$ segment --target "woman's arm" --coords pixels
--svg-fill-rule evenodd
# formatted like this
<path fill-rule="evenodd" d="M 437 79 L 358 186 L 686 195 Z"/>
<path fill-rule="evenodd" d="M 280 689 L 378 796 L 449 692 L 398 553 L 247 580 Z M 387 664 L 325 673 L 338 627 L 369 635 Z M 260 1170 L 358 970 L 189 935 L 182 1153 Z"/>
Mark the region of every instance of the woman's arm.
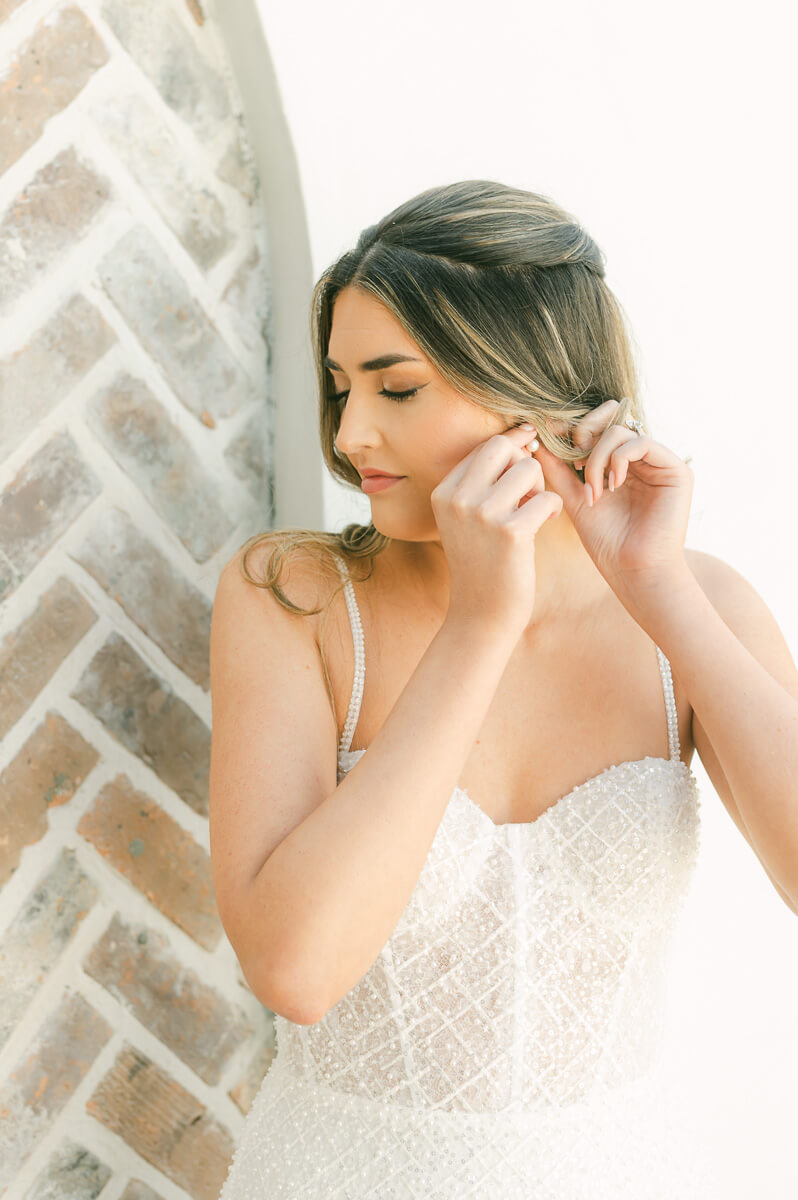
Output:
<path fill-rule="evenodd" d="M 688 695 L 692 707 L 694 743 L 714 787 L 787 906 L 798 915 L 798 672 L 776 620 L 754 588 L 732 567 L 712 555 L 687 550 L 685 571 L 669 575 L 623 602 L 664 653 Z"/>
<path fill-rule="evenodd" d="M 266 1006 L 300 1024 L 313 1023 L 344 996 L 367 971 L 394 930 L 420 874 L 436 832 L 517 640 L 519 631 L 448 614 L 368 750 L 336 786 L 337 731 L 329 705 L 314 636 L 306 620 L 286 613 L 273 599 L 240 580 L 235 560 L 224 572 L 214 604 L 211 643 L 213 730 L 211 765 L 211 845 L 215 888 L 222 922 L 252 989 Z"/>

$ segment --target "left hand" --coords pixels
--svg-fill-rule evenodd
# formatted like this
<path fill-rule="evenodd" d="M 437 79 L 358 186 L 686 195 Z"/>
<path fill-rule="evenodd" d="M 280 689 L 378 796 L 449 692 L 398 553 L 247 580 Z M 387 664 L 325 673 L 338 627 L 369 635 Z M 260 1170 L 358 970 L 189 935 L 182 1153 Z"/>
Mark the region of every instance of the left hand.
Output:
<path fill-rule="evenodd" d="M 684 547 L 693 489 L 693 472 L 687 464 L 666 446 L 621 424 L 608 425 L 621 405 L 611 399 L 583 417 L 572 433 L 573 446 L 585 450 L 585 483 L 581 482 L 572 466 L 553 454 L 541 444 L 534 454 L 542 466 L 545 482 L 561 496 L 566 511 L 598 569 L 618 594 L 633 596 L 669 577 L 687 570 Z M 593 505 L 588 504 L 586 484 L 592 485 Z M 609 490 L 609 471 L 614 472 L 614 491 Z"/>

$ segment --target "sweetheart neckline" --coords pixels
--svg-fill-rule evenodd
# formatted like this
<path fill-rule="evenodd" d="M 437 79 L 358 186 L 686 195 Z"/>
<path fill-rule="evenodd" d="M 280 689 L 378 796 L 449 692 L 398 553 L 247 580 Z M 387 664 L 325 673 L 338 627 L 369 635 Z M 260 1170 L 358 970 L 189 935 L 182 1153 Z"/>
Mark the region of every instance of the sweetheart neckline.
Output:
<path fill-rule="evenodd" d="M 691 768 L 679 757 L 667 758 L 649 755 L 635 760 L 626 760 L 617 764 L 612 764 L 593 776 L 576 785 L 549 805 L 534 820 L 521 822 L 495 822 L 483 808 L 473 800 L 467 790 L 457 785 L 451 795 L 449 803 L 456 797 L 462 797 L 475 812 L 485 820 L 493 830 L 502 830 L 510 828 L 521 830 L 533 830 L 556 810 L 561 811 L 572 798 L 607 775 L 628 767 L 653 762 L 674 766 L 686 778 L 697 784 Z M 339 751 L 339 761 L 342 756 L 358 756 L 364 754 L 368 747 L 355 750 Z"/>

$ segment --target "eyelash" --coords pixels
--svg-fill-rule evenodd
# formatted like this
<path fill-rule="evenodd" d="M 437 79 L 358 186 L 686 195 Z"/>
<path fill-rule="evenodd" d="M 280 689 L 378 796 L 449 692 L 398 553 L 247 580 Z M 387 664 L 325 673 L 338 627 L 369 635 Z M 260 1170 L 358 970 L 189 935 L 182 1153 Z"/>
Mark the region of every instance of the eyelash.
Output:
<path fill-rule="evenodd" d="M 412 397 L 418 392 L 419 388 L 415 388 L 402 392 L 391 392 L 386 389 L 382 389 L 379 394 L 383 395 L 400 403 Z M 348 394 L 348 389 L 330 396 L 333 401 L 342 401 Z"/>

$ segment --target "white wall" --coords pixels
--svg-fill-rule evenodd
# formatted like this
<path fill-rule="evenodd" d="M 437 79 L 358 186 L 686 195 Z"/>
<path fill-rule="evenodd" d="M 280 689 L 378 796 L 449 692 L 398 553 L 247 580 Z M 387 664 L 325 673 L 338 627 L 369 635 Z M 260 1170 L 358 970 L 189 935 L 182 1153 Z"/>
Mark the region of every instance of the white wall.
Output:
<path fill-rule="evenodd" d="M 608 280 L 631 318 L 642 364 L 645 402 L 657 437 L 691 459 L 696 481 L 688 545 L 715 553 L 744 573 L 770 605 L 795 653 L 798 644 L 794 480 L 795 386 L 789 349 L 794 343 L 796 251 L 793 156 L 795 95 L 789 5 L 767 0 L 753 8 L 679 1 L 656 7 L 624 0 L 536 5 L 497 0 L 485 7 L 458 0 L 379 6 L 359 0 L 298 5 L 257 0 L 275 65 L 305 200 L 314 277 L 387 210 L 426 187 L 465 178 L 491 178 L 551 195 L 581 220 L 608 255 Z M 725 1200 L 793 1197 L 798 1189 L 798 1168 L 787 1146 L 796 1118 L 794 1082 L 798 1068 L 796 919 L 783 905 L 709 784 L 697 756 L 693 764 L 703 795 L 704 838 L 701 864 L 677 951 L 672 1032 L 674 1063 L 685 1063 L 700 1108 L 717 1108 L 719 1193 Z M 330 529 L 369 515 L 368 500 L 326 479 L 323 522 Z M 306 429 L 311 453 L 315 453 L 317 430 Z"/>

